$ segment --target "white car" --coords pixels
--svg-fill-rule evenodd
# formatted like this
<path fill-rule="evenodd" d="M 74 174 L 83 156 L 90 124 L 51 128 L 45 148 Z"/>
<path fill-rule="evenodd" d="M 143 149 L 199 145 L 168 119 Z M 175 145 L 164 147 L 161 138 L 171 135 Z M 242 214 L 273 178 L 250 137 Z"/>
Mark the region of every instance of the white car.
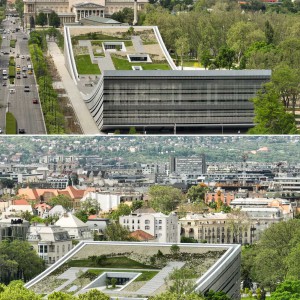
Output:
<path fill-rule="evenodd" d="M 3 132 L 1 128 L 0 129 L 0 134 L 4 133 Z"/>
<path fill-rule="evenodd" d="M 25 59 L 25 56 L 23 55 L 22 54 L 21 59 Z"/>

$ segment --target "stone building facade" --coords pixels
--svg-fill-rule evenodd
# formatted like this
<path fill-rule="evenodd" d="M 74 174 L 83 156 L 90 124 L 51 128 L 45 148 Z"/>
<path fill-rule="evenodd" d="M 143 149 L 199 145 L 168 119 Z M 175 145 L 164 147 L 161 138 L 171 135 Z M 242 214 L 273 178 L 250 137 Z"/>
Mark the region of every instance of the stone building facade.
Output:
<path fill-rule="evenodd" d="M 30 18 L 31 16 L 35 18 L 40 12 L 44 12 L 48 16 L 53 11 L 57 13 L 60 18 L 61 25 L 68 23 L 80 23 L 81 20 L 88 17 L 93 16 L 103 17 L 108 16 L 125 8 L 126 7 L 134 9 L 134 0 L 95 0 L 91 2 L 84 2 L 81 0 L 24 0 L 24 26 L 29 28 L 30 22 Z M 142 10 L 147 2 L 148 4 L 148 0 L 140 0 L 137 4 L 137 10 Z"/>

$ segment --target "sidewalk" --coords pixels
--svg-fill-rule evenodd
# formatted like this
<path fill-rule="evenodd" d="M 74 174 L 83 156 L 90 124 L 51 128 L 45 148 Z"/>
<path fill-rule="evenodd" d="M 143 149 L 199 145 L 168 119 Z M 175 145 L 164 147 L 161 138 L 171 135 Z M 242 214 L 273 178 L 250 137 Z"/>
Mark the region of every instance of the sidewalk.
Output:
<path fill-rule="evenodd" d="M 79 92 L 77 87 L 73 81 L 68 71 L 65 66 L 65 60 L 63 55 L 55 42 L 48 42 L 48 49 L 60 76 L 64 87 L 67 93 L 74 110 L 75 114 L 76 114 L 84 135 L 85 134 L 100 134 L 100 131 L 90 113 Z"/>

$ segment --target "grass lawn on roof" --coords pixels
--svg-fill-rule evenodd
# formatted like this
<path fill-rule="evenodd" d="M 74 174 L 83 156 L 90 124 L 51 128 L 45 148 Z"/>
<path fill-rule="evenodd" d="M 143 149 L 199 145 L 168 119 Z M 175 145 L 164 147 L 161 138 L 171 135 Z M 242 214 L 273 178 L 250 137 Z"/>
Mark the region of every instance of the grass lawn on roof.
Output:
<path fill-rule="evenodd" d="M 142 264 L 142 263 L 133 260 L 126 257 L 108 257 L 99 264 L 98 265 L 93 261 L 88 259 L 80 260 L 72 260 L 68 262 L 67 263 L 68 267 L 91 267 L 98 268 L 102 267 L 107 268 L 117 268 L 122 269 L 120 268 L 131 269 L 154 269 L 154 267 Z"/>
<path fill-rule="evenodd" d="M 126 59 L 118 58 L 112 55 L 111 56 L 112 60 L 117 71 L 118 70 L 132 70 L 132 66 L 142 66 L 143 70 L 170 70 L 170 68 L 168 64 L 166 63 L 144 63 L 140 62 L 136 63 L 130 63 L 126 57 Z"/>
<path fill-rule="evenodd" d="M 79 55 L 75 56 L 75 61 L 78 73 L 79 74 L 101 74 L 100 70 L 97 64 L 93 64 L 91 61 L 90 55 L 88 54 L 84 55 Z"/>

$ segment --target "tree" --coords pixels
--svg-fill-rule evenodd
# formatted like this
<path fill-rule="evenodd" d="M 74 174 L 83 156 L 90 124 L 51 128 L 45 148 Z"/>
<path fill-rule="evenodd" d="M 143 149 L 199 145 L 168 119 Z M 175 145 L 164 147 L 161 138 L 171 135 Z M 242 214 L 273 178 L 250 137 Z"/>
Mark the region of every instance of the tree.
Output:
<path fill-rule="evenodd" d="M 178 294 L 173 292 L 167 292 L 151 297 L 150 296 L 149 300 L 204 300 L 204 298 L 199 295 L 195 293 L 182 294 Z"/>
<path fill-rule="evenodd" d="M 250 226 L 250 221 L 246 213 L 243 212 L 239 210 L 233 210 L 228 214 L 227 219 L 228 228 L 232 234 L 233 238 L 233 243 L 241 243 L 241 238 L 244 233 Z"/>
<path fill-rule="evenodd" d="M 133 9 L 131 8 L 124 8 L 124 9 L 118 12 L 112 14 L 111 18 L 122 23 L 126 23 L 131 24 L 133 23 L 134 15 Z"/>
<path fill-rule="evenodd" d="M 134 127 L 130 127 L 129 132 L 129 134 L 137 134 L 136 128 Z"/>
<path fill-rule="evenodd" d="M 297 133 L 297 129 L 294 116 L 291 114 L 286 112 L 284 107 L 281 101 L 280 96 L 270 85 L 266 84 L 264 88 L 258 91 L 257 95 L 251 100 L 254 104 L 254 110 L 255 114 L 254 121 L 256 123 L 255 127 L 250 129 L 248 132 L 251 134 L 293 134 Z"/>
<path fill-rule="evenodd" d="M 42 27 L 46 25 L 47 23 L 47 15 L 45 13 L 41 12 L 37 15 L 36 20 L 36 24 L 42 26 Z"/>
<path fill-rule="evenodd" d="M 90 215 L 93 214 L 98 214 L 100 210 L 101 210 L 100 205 L 96 199 L 88 198 L 87 199 L 83 201 L 80 204 L 82 212 L 83 211 Z"/>
<path fill-rule="evenodd" d="M 231 299 L 226 293 L 221 291 L 217 292 L 211 290 L 209 291 L 205 294 L 205 299 L 208 300 L 229 300 Z"/>
<path fill-rule="evenodd" d="M 168 277 L 166 281 L 167 287 L 168 285 L 168 289 L 171 293 L 175 293 L 177 295 L 184 295 L 192 292 L 195 282 L 195 271 L 189 268 L 180 268 L 182 269 L 175 268 Z"/>
<path fill-rule="evenodd" d="M 30 244 L 27 241 L 15 240 L 11 242 L 5 241 L 0 242 L 0 254 L 8 259 L 17 263 L 17 271 L 11 279 L 22 279 L 27 281 L 34 277 L 40 273 L 45 269 L 45 262 L 37 254 Z"/>
<path fill-rule="evenodd" d="M 96 289 L 91 289 L 93 290 L 89 290 L 87 293 L 81 294 L 78 296 L 78 300 L 109 300 L 110 298 L 109 296 L 100 291 Z"/>
<path fill-rule="evenodd" d="M 35 21 L 33 16 L 30 16 L 30 21 L 29 19 L 30 23 L 30 29 L 34 29 L 35 27 Z"/>
<path fill-rule="evenodd" d="M 4 178 L 0 180 L 0 184 L 3 188 L 7 188 L 10 189 L 14 188 L 15 184 L 15 182 L 13 180 L 5 178 Z"/>
<path fill-rule="evenodd" d="M 227 68 L 230 70 L 232 67 L 234 61 L 235 55 L 235 51 L 225 46 L 224 46 L 220 48 L 218 55 L 216 58 L 216 63 L 219 68 Z"/>
<path fill-rule="evenodd" d="M 275 68 L 272 74 L 272 88 L 278 92 L 281 98 L 283 105 L 287 110 L 291 105 L 293 110 L 293 114 L 295 115 L 295 110 L 296 104 L 299 99 L 300 89 L 300 75 L 299 70 L 292 68 L 285 64 L 282 64 Z"/>
<path fill-rule="evenodd" d="M 187 37 L 186 36 L 182 36 L 175 40 L 175 47 L 177 55 L 180 57 L 181 61 L 180 66 L 181 64 L 181 69 L 183 69 L 183 65 L 184 55 L 185 55 L 189 52 L 190 48 L 189 45 L 189 41 Z"/>
<path fill-rule="evenodd" d="M 298 257 L 294 257 L 297 252 L 297 248 L 300 242 L 300 220 L 296 219 L 291 219 L 293 220 L 279 222 L 273 224 L 263 232 L 259 240 L 253 250 L 254 251 L 253 255 L 251 275 L 252 279 L 264 287 L 269 287 L 272 289 L 280 282 L 282 282 L 290 277 L 291 278 L 299 280 L 299 271 L 295 274 L 291 267 L 292 261 L 296 258 L 293 264 L 297 264 Z M 294 277 L 294 275 L 298 276 Z"/>
<path fill-rule="evenodd" d="M 274 40 L 274 30 L 270 22 L 269 21 L 268 19 L 265 23 L 265 31 L 264 29 L 267 44 L 272 44 Z"/>
<path fill-rule="evenodd" d="M 234 23 L 230 28 L 227 34 L 228 38 L 227 39 L 227 43 L 229 47 L 233 50 L 234 50 L 237 55 L 238 62 L 239 64 L 242 57 L 245 53 L 247 49 L 251 44 L 255 42 L 262 41 L 265 39 L 264 34 L 260 29 L 256 29 L 253 23 L 249 23 L 241 21 L 240 22 Z"/>
<path fill-rule="evenodd" d="M 131 211 L 131 207 L 129 205 L 122 203 L 121 202 L 118 206 L 118 208 L 111 213 L 111 218 L 116 221 L 118 222 L 119 221 L 119 217 L 122 216 L 126 215 L 130 215 Z"/>
<path fill-rule="evenodd" d="M 208 187 L 204 184 L 199 184 L 197 185 L 191 186 L 188 191 L 186 196 L 190 201 L 191 202 L 203 202 L 205 198 L 205 194 L 208 190 Z"/>
<path fill-rule="evenodd" d="M 78 211 L 76 211 L 74 215 L 83 222 L 86 223 L 88 219 L 89 215 L 85 212 L 87 211 L 80 210 Z"/>
<path fill-rule="evenodd" d="M 78 174 L 76 173 L 72 173 L 69 178 L 69 184 L 67 185 L 71 186 L 74 186 L 79 184 Z"/>
<path fill-rule="evenodd" d="M 270 294 L 272 295 L 267 299 L 272 300 L 299 300 L 300 298 L 300 282 L 299 280 L 295 281 L 292 281 L 288 280 L 281 283 L 276 287 L 276 291 Z"/>
<path fill-rule="evenodd" d="M 132 201 L 131 210 L 134 211 L 142 207 L 143 207 L 144 203 L 144 201 L 142 200 L 134 200 L 136 201 Z"/>
<path fill-rule="evenodd" d="M 59 27 L 60 25 L 60 19 L 57 13 L 53 11 L 52 11 L 49 16 L 49 26 L 51 26 L 55 28 Z"/>
<path fill-rule="evenodd" d="M 50 198 L 48 202 L 47 203 L 51 206 L 60 205 L 64 207 L 66 209 L 71 209 L 73 206 L 72 200 L 69 197 L 62 194 L 59 195 L 51 198 Z"/>
<path fill-rule="evenodd" d="M 24 287 L 24 282 L 17 280 L 19 281 L 12 281 L 7 287 L 3 286 L 3 291 L 0 291 L 0 300 L 39 300 L 43 299 L 41 295 L 37 295 L 32 291 Z"/>
<path fill-rule="evenodd" d="M 110 223 L 106 228 L 104 233 L 106 240 L 111 241 L 131 241 L 136 240 L 130 236 L 130 231 L 118 223 Z"/>
<path fill-rule="evenodd" d="M 180 247 L 176 244 L 172 245 L 170 248 L 170 252 L 173 256 L 177 257 L 179 255 L 180 251 Z"/>
<path fill-rule="evenodd" d="M 169 186 L 164 186 L 154 185 L 149 188 L 150 204 L 151 207 L 155 210 L 159 212 L 167 213 L 167 214 L 174 210 L 177 206 L 183 199 L 184 198 L 182 193 L 179 189 Z"/>
<path fill-rule="evenodd" d="M 211 63 L 212 55 L 211 55 L 209 50 L 204 50 L 200 49 L 198 53 L 199 61 L 203 66 L 206 70 L 208 68 Z"/>
<path fill-rule="evenodd" d="M 58 291 L 60 292 L 53 292 L 52 294 L 48 295 L 47 299 L 50 300 L 74 300 L 76 299 L 75 296 L 73 296 L 69 294 L 62 292 Z"/>

